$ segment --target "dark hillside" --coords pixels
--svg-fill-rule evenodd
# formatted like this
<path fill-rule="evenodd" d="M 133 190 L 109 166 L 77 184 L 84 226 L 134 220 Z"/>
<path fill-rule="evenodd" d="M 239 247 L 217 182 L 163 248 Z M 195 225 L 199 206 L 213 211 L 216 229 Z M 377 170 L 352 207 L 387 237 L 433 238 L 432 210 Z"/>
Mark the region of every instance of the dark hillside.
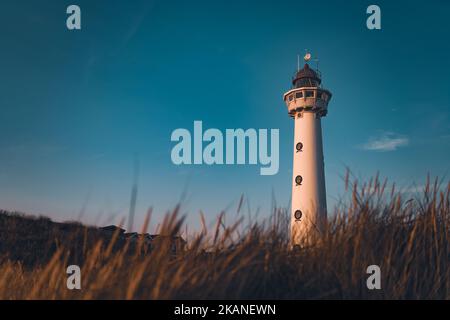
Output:
<path fill-rule="evenodd" d="M 58 248 L 64 248 L 69 254 L 70 261 L 75 264 L 82 264 L 82 258 L 87 249 L 92 246 L 100 240 L 107 244 L 114 234 L 98 228 L 86 226 L 76 222 L 57 223 L 46 217 L 33 217 L 18 213 L 12 213 L 5 211 L 0 211 L 0 259 L 20 262 L 26 267 L 31 267 L 47 263 L 53 256 Z M 123 246 L 125 241 L 119 238 L 116 242 L 115 249 Z"/>

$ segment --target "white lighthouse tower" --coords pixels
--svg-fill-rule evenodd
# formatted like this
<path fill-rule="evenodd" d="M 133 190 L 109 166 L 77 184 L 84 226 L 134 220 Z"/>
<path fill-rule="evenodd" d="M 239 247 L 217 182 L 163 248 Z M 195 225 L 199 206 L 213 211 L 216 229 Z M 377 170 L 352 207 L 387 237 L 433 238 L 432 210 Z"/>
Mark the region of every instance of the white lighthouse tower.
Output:
<path fill-rule="evenodd" d="M 294 134 L 293 182 L 292 183 L 291 242 L 293 246 L 306 244 L 322 231 L 327 218 L 326 195 L 322 137 L 321 118 L 326 116 L 328 103 L 332 95 L 329 91 L 321 87 L 321 76 L 319 70 L 313 70 L 308 64 L 311 55 L 306 53 L 304 68 L 297 71 L 292 81 L 292 89 L 285 93 L 283 97 L 288 109 L 289 115 L 294 118 L 295 127 Z"/>

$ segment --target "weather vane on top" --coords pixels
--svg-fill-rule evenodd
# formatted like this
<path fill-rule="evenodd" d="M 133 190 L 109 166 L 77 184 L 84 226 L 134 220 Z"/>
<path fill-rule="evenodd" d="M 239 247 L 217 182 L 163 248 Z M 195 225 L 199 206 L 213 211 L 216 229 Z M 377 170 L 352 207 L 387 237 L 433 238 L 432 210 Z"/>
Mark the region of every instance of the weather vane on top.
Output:
<path fill-rule="evenodd" d="M 310 52 L 309 53 L 307 49 L 305 49 L 305 54 L 303 58 L 305 62 L 308 62 L 312 60 L 312 56 Z M 297 71 L 301 70 L 300 69 L 300 55 L 297 55 Z M 318 65 L 319 59 L 315 58 L 317 59 L 313 59 L 314 62 L 315 60 L 317 67 L 316 67 L 318 70 Z"/>
<path fill-rule="evenodd" d="M 305 62 L 307 62 L 311 60 L 311 54 L 307 51 L 309 50 L 305 49 L 305 54 L 303 58 Z M 300 55 L 297 55 L 297 71 L 301 70 L 300 69 Z"/>
<path fill-rule="evenodd" d="M 306 54 L 305 52 L 304 59 L 304 61 L 307 62 L 311 60 L 311 54 L 305 50 Z"/>

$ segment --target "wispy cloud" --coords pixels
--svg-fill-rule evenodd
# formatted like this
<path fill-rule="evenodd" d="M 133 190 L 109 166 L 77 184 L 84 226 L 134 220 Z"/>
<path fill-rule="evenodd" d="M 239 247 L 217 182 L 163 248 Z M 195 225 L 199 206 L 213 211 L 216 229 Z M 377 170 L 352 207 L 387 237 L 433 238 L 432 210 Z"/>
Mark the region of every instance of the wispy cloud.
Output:
<path fill-rule="evenodd" d="M 134 19 L 131 24 L 123 40 L 123 46 L 125 46 L 135 35 L 138 31 L 153 7 L 154 3 L 147 3 L 145 7 L 144 8 L 140 8 L 140 12 L 138 14 Z"/>
<path fill-rule="evenodd" d="M 401 147 L 407 146 L 409 144 L 409 140 L 406 136 L 394 133 L 395 132 L 383 132 L 375 137 L 370 137 L 369 141 L 362 145 L 363 150 L 383 152 L 394 151 Z"/>

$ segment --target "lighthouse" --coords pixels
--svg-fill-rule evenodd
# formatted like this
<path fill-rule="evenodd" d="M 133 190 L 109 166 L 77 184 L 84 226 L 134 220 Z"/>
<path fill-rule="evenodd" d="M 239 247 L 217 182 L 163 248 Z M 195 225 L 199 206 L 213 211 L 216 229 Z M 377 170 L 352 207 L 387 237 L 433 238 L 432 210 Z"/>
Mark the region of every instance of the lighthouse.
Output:
<path fill-rule="evenodd" d="M 319 71 L 309 66 L 310 54 L 305 54 L 305 65 L 301 70 L 299 67 L 292 80 L 292 88 L 284 94 L 283 98 L 286 104 L 289 114 L 294 120 L 293 176 L 292 183 L 291 220 L 290 218 L 291 242 L 292 246 L 302 246 L 307 244 L 322 233 L 327 217 L 326 192 L 325 182 L 323 148 L 321 120 L 327 113 L 327 107 L 332 95 L 331 92 L 321 87 L 321 75 Z"/>

